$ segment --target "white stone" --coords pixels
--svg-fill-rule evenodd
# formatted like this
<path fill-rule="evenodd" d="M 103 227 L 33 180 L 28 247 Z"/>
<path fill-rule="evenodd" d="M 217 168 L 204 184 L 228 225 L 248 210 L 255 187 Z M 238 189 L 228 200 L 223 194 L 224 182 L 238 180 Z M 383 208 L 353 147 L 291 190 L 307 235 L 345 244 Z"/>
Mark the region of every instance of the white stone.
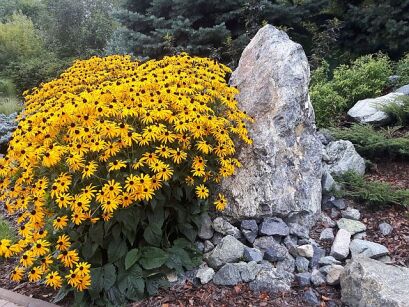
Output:
<path fill-rule="evenodd" d="M 312 258 L 314 253 L 314 250 L 312 245 L 310 244 L 306 244 L 297 247 L 297 251 L 298 255 L 304 257 L 308 258 Z"/>
<path fill-rule="evenodd" d="M 346 258 L 348 256 L 349 252 L 349 247 L 351 240 L 351 235 L 347 230 L 341 229 L 337 232 L 337 233 L 334 241 L 332 245 L 330 255 L 337 259 L 338 260 L 342 260 Z"/>

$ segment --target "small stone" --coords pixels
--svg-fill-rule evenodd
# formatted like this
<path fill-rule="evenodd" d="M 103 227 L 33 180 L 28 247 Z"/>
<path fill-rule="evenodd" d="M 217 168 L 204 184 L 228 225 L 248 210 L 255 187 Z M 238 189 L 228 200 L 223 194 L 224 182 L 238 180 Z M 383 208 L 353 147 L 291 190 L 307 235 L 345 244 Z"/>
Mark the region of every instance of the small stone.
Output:
<path fill-rule="evenodd" d="M 320 217 L 321 221 L 325 227 L 330 228 L 332 228 L 336 226 L 336 222 L 331 219 L 325 212 L 321 212 L 321 216 Z"/>
<path fill-rule="evenodd" d="M 253 243 L 257 236 L 258 232 L 258 226 L 256 221 L 254 220 L 243 220 L 241 223 L 241 230 L 244 236 L 247 240 L 249 243 Z"/>
<path fill-rule="evenodd" d="M 330 204 L 336 208 L 340 210 L 344 210 L 346 207 L 345 201 L 343 199 L 335 198 L 331 198 L 329 201 Z"/>
<path fill-rule="evenodd" d="M 310 285 L 311 277 L 311 273 L 307 272 L 303 272 L 305 273 L 299 273 L 295 274 L 295 279 L 299 285 L 299 286 L 303 287 L 308 286 Z"/>
<path fill-rule="evenodd" d="M 339 190 L 340 187 L 337 184 L 330 172 L 326 169 L 324 169 L 321 181 L 323 194 L 329 194 L 335 190 Z"/>
<path fill-rule="evenodd" d="M 350 219 L 342 218 L 336 222 L 339 229 L 344 229 L 348 231 L 351 235 L 353 235 L 357 233 L 362 232 L 366 230 L 366 225 L 359 221 L 354 220 Z"/>
<path fill-rule="evenodd" d="M 176 273 L 175 272 L 171 272 L 166 275 L 167 280 L 171 283 L 174 283 L 178 281 L 178 277 Z"/>
<path fill-rule="evenodd" d="M 256 248 L 252 248 L 246 247 L 245 246 L 243 256 L 245 260 L 245 261 L 250 262 L 250 261 L 261 262 L 263 259 L 263 252 Z"/>
<path fill-rule="evenodd" d="M 353 239 L 360 239 L 362 240 L 366 238 L 367 236 L 366 232 L 362 232 L 358 233 L 354 235 L 353 234 Z"/>
<path fill-rule="evenodd" d="M 249 282 L 255 279 L 257 274 L 261 270 L 261 266 L 256 263 L 255 261 L 252 261 L 248 263 L 239 263 L 239 265 L 242 264 L 240 270 L 241 278 L 243 282 Z"/>
<path fill-rule="evenodd" d="M 217 246 L 221 241 L 224 237 L 224 235 L 220 233 L 216 232 L 215 232 L 211 240 L 214 245 Z"/>
<path fill-rule="evenodd" d="M 298 256 L 295 260 L 295 265 L 299 273 L 307 272 L 308 270 L 309 265 L 309 261 L 308 259 L 304 257 Z"/>
<path fill-rule="evenodd" d="M 382 234 L 382 235 L 387 236 L 391 234 L 393 230 L 393 227 L 389 224 L 385 222 L 384 222 L 380 224 L 379 225 L 379 229 Z"/>
<path fill-rule="evenodd" d="M 375 259 L 386 255 L 389 254 L 389 250 L 384 246 L 380 244 L 374 242 L 363 240 L 355 239 L 351 241 L 350 248 L 352 256 L 353 257 L 354 257 L 362 255 L 366 257 L 373 258 Z"/>
<path fill-rule="evenodd" d="M 320 272 L 325 275 L 327 275 L 329 270 L 331 269 L 332 265 L 326 265 L 322 267 L 319 269 L 319 273 Z"/>
<path fill-rule="evenodd" d="M 307 244 L 299 246 L 297 248 L 298 255 L 301 256 L 309 258 L 312 258 L 314 253 L 313 246 L 310 244 Z"/>
<path fill-rule="evenodd" d="M 202 214 L 201 217 L 201 226 L 198 232 L 198 237 L 202 239 L 203 240 L 207 240 L 211 239 L 214 233 L 214 231 L 212 227 L 212 221 L 208 214 Z"/>
<path fill-rule="evenodd" d="M 209 266 L 216 269 L 219 268 L 225 264 L 235 262 L 243 257 L 244 247 L 245 247 L 242 243 L 232 236 L 228 235 L 222 239 L 220 243 L 210 252 L 207 258 L 207 262 Z"/>
<path fill-rule="evenodd" d="M 331 265 L 326 277 L 327 283 L 330 285 L 335 285 L 339 284 L 340 278 L 340 276 L 344 269 L 344 267 L 340 265 Z"/>
<path fill-rule="evenodd" d="M 321 233 L 319 239 L 323 241 L 328 241 L 332 242 L 334 240 L 334 236 L 333 229 L 331 228 L 325 228 Z"/>
<path fill-rule="evenodd" d="M 281 236 L 286 237 L 289 233 L 289 228 L 285 222 L 280 218 L 275 217 L 273 218 L 265 218 L 261 224 L 260 227 L 259 232 L 261 235 L 272 236 Z"/>
<path fill-rule="evenodd" d="M 299 245 L 305 245 L 310 243 L 310 240 L 309 239 L 301 238 L 297 241 L 298 246 Z"/>
<path fill-rule="evenodd" d="M 319 271 L 320 270 L 314 269 L 311 274 L 311 283 L 315 286 L 321 286 L 319 285 L 325 284 L 325 280 L 323 274 Z"/>
<path fill-rule="evenodd" d="M 308 290 L 303 293 L 303 298 L 304 302 L 305 302 L 310 306 L 320 306 L 320 300 L 319 300 L 317 295 L 313 289 L 309 288 Z"/>
<path fill-rule="evenodd" d="M 342 260 L 346 258 L 348 256 L 349 252 L 349 245 L 351 241 L 351 235 L 348 231 L 344 229 L 340 229 L 337 233 L 337 234 L 331 248 L 330 255 L 337 259 L 338 260 Z"/>
<path fill-rule="evenodd" d="M 204 251 L 204 243 L 199 241 L 198 241 L 194 243 L 196 244 L 195 245 L 199 252 L 200 251 L 202 254 Z"/>
<path fill-rule="evenodd" d="M 276 244 L 266 249 L 264 255 L 264 259 L 272 262 L 281 261 L 285 259 L 288 252 L 286 248 L 284 246 L 277 243 Z"/>
<path fill-rule="evenodd" d="M 215 272 L 212 268 L 205 266 L 201 268 L 197 271 L 196 277 L 200 280 L 201 284 L 206 284 L 212 280 L 215 274 Z"/>
<path fill-rule="evenodd" d="M 263 251 L 264 251 L 269 248 L 278 244 L 279 244 L 279 241 L 277 240 L 272 236 L 265 236 L 255 239 L 253 246 Z"/>
<path fill-rule="evenodd" d="M 230 235 L 236 238 L 237 239 L 241 238 L 241 233 L 239 229 L 231 224 L 227 221 L 221 217 L 217 217 L 213 222 L 213 226 L 214 230 L 224 235 Z"/>
<path fill-rule="evenodd" d="M 319 264 L 322 266 L 336 264 L 341 264 L 341 262 L 337 260 L 332 256 L 324 256 L 326 257 L 322 257 L 319 261 Z"/>
<path fill-rule="evenodd" d="M 219 271 L 217 271 L 213 278 L 213 282 L 217 285 L 221 285 L 232 286 L 236 285 L 242 281 L 242 280 L 240 272 L 238 264 L 228 263 L 221 267 Z"/>
<path fill-rule="evenodd" d="M 335 208 L 331 208 L 330 218 L 331 217 L 333 219 L 337 219 L 339 217 L 340 213 L 340 211 L 339 210 Z"/>
<path fill-rule="evenodd" d="M 276 266 L 277 270 L 280 270 L 292 273 L 295 271 L 295 259 L 289 254 L 287 254 L 284 260 L 276 262 Z"/>
<path fill-rule="evenodd" d="M 204 243 L 204 252 L 207 253 L 214 249 L 215 246 L 214 245 L 210 240 L 206 240 Z"/>
<path fill-rule="evenodd" d="M 295 257 L 298 255 L 297 252 L 297 240 L 293 236 L 289 235 L 283 241 L 284 244 L 288 250 L 291 255 Z"/>
<path fill-rule="evenodd" d="M 360 220 L 360 215 L 361 215 L 359 210 L 349 207 L 344 210 L 341 211 L 341 216 L 344 218 L 355 220 Z"/>
<path fill-rule="evenodd" d="M 308 239 L 309 235 L 309 229 L 297 223 L 289 223 L 288 225 L 289 229 L 289 233 L 292 235 L 294 235 L 300 238 Z"/>
<path fill-rule="evenodd" d="M 319 265 L 319 260 L 323 257 L 324 257 L 326 253 L 325 249 L 322 248 L 316 244 L 313 244 L 313 248 L 314 252 L 313 256 L 311 259 L 310 264 L 310 268 L 317 268 Z"/>

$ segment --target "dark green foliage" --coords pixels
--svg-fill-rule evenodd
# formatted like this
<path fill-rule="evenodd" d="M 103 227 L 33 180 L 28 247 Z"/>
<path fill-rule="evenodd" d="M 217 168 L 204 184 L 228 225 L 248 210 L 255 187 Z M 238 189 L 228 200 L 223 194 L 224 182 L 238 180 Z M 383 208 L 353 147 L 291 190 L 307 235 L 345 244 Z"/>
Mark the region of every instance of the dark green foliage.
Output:
<path fill-rule="evenodd" d="M 401 126 L 405 126 L 409 125 L 409 97 L 407 96 L 404 96 L 400 97 L 394 102 L 381 108 L 381 110 L 387 113 L 392 119 L 393 123 L 397 124 Z"/>
<path fill-rule="evenodd" d="M 338 191 L 338 196 L 345 197 L 351 197 L 369 204 L 382 206 L 381 205 L 395 204 L 407 207 L 409 206 L 409 189 L 399 189 L 388 183 L 379 181 L 369 181 L 363 177 L 353 172 L 349 172 L 342 176 L 334 179 L 343 187 L 339 193 Z"/>
<path fill-rule="evenodd" d="M 26 59 L 23 61 L 18 61 L 10 63 L 5 71 L 7 76 L 12 79 L 18 92 L 21 93 L 25 90 L 30 89 L 38 85 L 42 82 L 48 81 L 57 76 L 66 68 L 71 64 L 72 60 L 68 58 L 60 59 L 56 57 L 54 53 L 43 53 L 37 57 Z"/>
<path fill-rule="evenodd" d="M 202 256 L 197 250 L 194 244 L 200 224 L 201 215 L 207 214 L 207 201 L 198 200 L 194 193 L 194 189 L 183 185 L 179 182 L 174 181 L 155 194 L 154 198 L 148 203 L 133 206 L 119 210 L 112 219 L 107 222 L 99 221 L 90 227 L 85 225 L 78 228 L 75 233 L 69 233 L 70 237 L 77 239 L 84 237 L 81 247 L 76 245 L 81 251 L 81 257 L 92 265 L 91 273 L 92 281 L 91 288 L 82 295 L 76 294 L 76 302 L 91 302 L 96 305 L 101 306 L 113 305 L 114 306 L 123 305 L 130 300 L 140 300 L 146 296 L 155 294 L 159 288 L 169 285 L 165 275 L 173 271 L 177 273 L 192 269 L 201 263 Z M 68 294 L 67 289 L 62 289 L 56 301 L 61 299 Z"/>
<path fill-rule="evenodd" d="M 313 71 L 311 80 L 310 93 L 311 99 L 316 115 L 316 119 L 319 126 L 335 126 L 344 114 L 346 110 L 353 106 L 358 100 L 378 96 L 384 91 L 388 84 L 388 78 L 392 73 L 392 66 L 388 57 L 379 53 L 378 55 L 369 55 L 358 58 L 349 65 L 341 65 L 335 68 L 331 74 L 328 62 L 323 62 L 320 67 Z"/>
<path fill-rule="evenodd" d="M 399 77 L 399 79 L 398 81 L 401 86 L 409 84 L 409 53 L 408 53 L 397 63 L 396 72 L 396 73 Z"/>
<path fill-rule="evenodd" d="M 348 128 L 332 128 L 331 132 L 334 137 L 338 139 L 350 140 L 355 146 L 358 152 L 367 158 L 382 157 L 393 157 L 402 156 L 406 157 L 409 156 L 409 135 L 399 133 L 399 127 L 395 128 L 380 129 L 376 130 L 372 125 L 355 124 Z"/>

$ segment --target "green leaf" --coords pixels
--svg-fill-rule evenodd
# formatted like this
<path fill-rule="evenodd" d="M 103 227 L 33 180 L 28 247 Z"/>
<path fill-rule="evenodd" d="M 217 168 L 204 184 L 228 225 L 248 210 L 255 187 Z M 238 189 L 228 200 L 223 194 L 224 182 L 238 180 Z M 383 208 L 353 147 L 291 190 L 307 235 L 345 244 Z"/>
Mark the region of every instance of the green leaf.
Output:
<path fill-rule="evenodd" d="M 145 229 L 143 234 L 144 238 L 150 245 L 157 246 L 157 247 L 160 246 L 162 239 L 162 230 L 159 225 L 155 224 L 149 224 Z"/>
<path fill-rule="evenodd" d="M 139 261 L 143 268 L 149 270 L 158 268 L 165 264 L 168 259 L 168 254 L 163 250 L 159 248 L 155 247 L 145 247 L 141 249 L 141 257 Z"/>
<path fill-rule="evenodd" d="M 131 249 L 127 254 L 125 258 L 125 269 L 127 270 L 136 263 L 140 256 L 139 251 L 138 249 Z"/>
<path fill-rule="evenodd" d="M 91 285 L 90 292 L 91 290 L 99 295 L 99 292 L 102 291 L 103 287 L 103 273 L 104 275 L 103 268 L 101 267 L 97 268 L 93 268 L 90 270 L 91 278 Z"/>
<path fill-rule="evenodd" d="M 100 245 L 102 245 L 104 238 L 104 227 L 102 221 L 91 226 L 89 230 L 90 239 Z"/>
<path fill-rule="evenodd" d="M 149 295 L 153 295 L 157 293 L 158 289 L 162 287 L 167 287 L 169 286 L 169 282 L 165 279 L 159 276 L 154 276 L 156 277 L 147 278 L 146 281 L 146 287 Z"/>
<path fill-rule="evenodd" d="M 191 242 L 193 242 L 195 241 L 197 236 L 197 232 L 193 227 L 193 226 L 187 223 L 185 223 L 180 225 L 179 224 L 179 229 L 181 233 L 185 235 Z"/>
<path fill-rule="evenodd" d="M 128 249 L 127 245 L 125 241 L 120 239 L 121 240 L 117 241 L 116 240 L 109 243 L 108 252 L 108 259 L 111 263 L 116 261 L 122 257 L 127 253 Z"/>
<path fill-rule="evenodd" d="M 115 284 L 116 278 L 116 269 L 114 265 L 112 264 L 108 264 L 103 267 L 103 286 L 106 291 L 107 291 Z"/>

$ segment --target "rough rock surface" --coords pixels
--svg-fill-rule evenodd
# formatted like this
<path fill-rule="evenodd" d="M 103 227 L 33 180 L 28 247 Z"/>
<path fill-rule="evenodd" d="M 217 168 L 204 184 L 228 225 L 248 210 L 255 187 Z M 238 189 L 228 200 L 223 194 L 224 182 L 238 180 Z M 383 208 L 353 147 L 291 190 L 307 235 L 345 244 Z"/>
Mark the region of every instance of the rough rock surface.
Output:
<path fill-rule="evenodd" d="M 243 257 L 244 247 L 245 247 L 242 243 L 232 236 L 228 235 L 222 239 L 220 243 L 216 246 L 207 258 L 207 261 L 210 267 L 214 268 L 218 268 L 227 263 L 235 262 Z"/>
<path fill-rule="evenodd" d="M 201 226 L 198 233 L 198 237 L 204 240 L 207 240 L 212 238 L 214 233 L 214 231 L 212 227 L 212 221 L 209 215 L 205 214 L 204 213 L 201 217 Z"/>
<path fill-rule="evenodd" d="M 16 119 L 17 113 L 14 113 L 9 115 L 1 114 L 0 115 L 0 153 L 2 150 L 6 150 L 7 145 L 11 137 L 13 131 L 17 128 L 17 124 Z"/>
<path fill-rule="evenodd" d="M 293 280 L 293 274 L 273 267 L 273 265 L 267 262 L 262 264 L 261 268 L 256 277 L 249 285 L 252 290 L 258 292 L 265 291 L 271 293 L 276 293 L 280 292 L 289 291 L 291 287 L 291 284 Z"/>
<path fill-rule="evenodd" d="M 401 87 L 396 90 L 397 93 L 403 93 L 405 95 L 409 95 L 409 84 L 407 85 L 405 85 Z"/>
<path fill-rule="evenodd" d="M 341 275 L 341 285 L 342 301 L 350 306 L 371 307 L 401 307 L 408 306 L 409 298 L 409 268 L 387 265 L 381 262 L 365 257 L 357 257 L 347 264 L 344 271 Z"/>
<path fill-rule="evenodd" d="M 337 176 L 342 175 L 349 171 L 354 171 L 362 175 L 365 173 L 365 161 L 356 151 L 353 144 L 349 141 L 345 140 L 339 140 L 328 144 L 325 149 L 326 151 L 326 160 L 327 166 L 331 174 Z"/>
<path fill-rule="evenodd" d="M 348 115 L 356 121 L 360 123 L 364 123 L 381 126 L 390 122 L 390 118 L 388 114 L 380 110 L 383 106 L 386 106 L 396 101 L 400 97 L 404 95 L 403 93 L 398 93 L 390 93 L 384 96 L 379 97 L 375 98 L 366 99 L 358 101 L 348 112 Z"/>
<path fill-rule="evenodd" d="M 321 146 L 314 123 L 314 113 L 308 96 L 309 68 L 307 58 L 301 46 L 291 41 L 285 33 L 270 25 L 267 25 L 260 29 L 243 52 L 237 69 L 233 72 L 230 82 L 239 89 L 240 93 L 237 97 L 240 108 L 255 118 L 255 123 L 249 126 L 249 133 L 254 142 L 251 146 L 243 146 L 238 153 L 239 158 L 243 165 L 235 175 L 223 181 L 222 189 L 229 199 L 229 205 L 224 214 L 234 220 L 265 216 L 280 216 L 292 221 L 300 221 L 302 225 L 312 226 L 320 211 L 321 193 Z"/>
<path fill-rule="evenodd" d="M 338 228 L 347 230 L 351 235 L 353 235 L 357 233 L 364 232 L 366 229 L 366 225 L 359 221 L 354 220 L 345 218 L 341 218 L 341 219 L 337 221 L 337 224 Z"/>
<path fill-rule="evenodd" d="M 231 224 L 227 221 L 221 217 L 216 217 L 213 222 L 213 226 L 214 230 L 224 235 L 229 235 L 233 236 L 238 239 L 239 238 L 241 237 L 241 233 L 239 229 Z"/>
<path fill-rule="evenodd" d="M 330 255 L 339 260 L 343 260 L 344 259 L 348 256 L 349 252 L 349 247 L 351 240 L 351 233 L 344 229 L 340 229 L 337 233 L 331 249 Z"/>
<path fill-rule="evenodd" d="M 289 233 L 289 228 L 287 225 L 282 219 L 278 218 L 265 218 L 262 223 L 261 223 L 259 232 L 261 235 L 265 235 L 269 236 L 273 235 L 274 236 L 287 236 Z"/>
<path fill-rule="evenodd" d="M 389 252 L 388 249 L 384 246 L 380 244 L 374 242 L 363 240 L 357 239 L 353 239 L 350 245 L 350 249 L 352 257 L 357 257 L 355 256 L 361 255 L 372 258 L 378 258 L 386 255 L 390 253 Z"/>

